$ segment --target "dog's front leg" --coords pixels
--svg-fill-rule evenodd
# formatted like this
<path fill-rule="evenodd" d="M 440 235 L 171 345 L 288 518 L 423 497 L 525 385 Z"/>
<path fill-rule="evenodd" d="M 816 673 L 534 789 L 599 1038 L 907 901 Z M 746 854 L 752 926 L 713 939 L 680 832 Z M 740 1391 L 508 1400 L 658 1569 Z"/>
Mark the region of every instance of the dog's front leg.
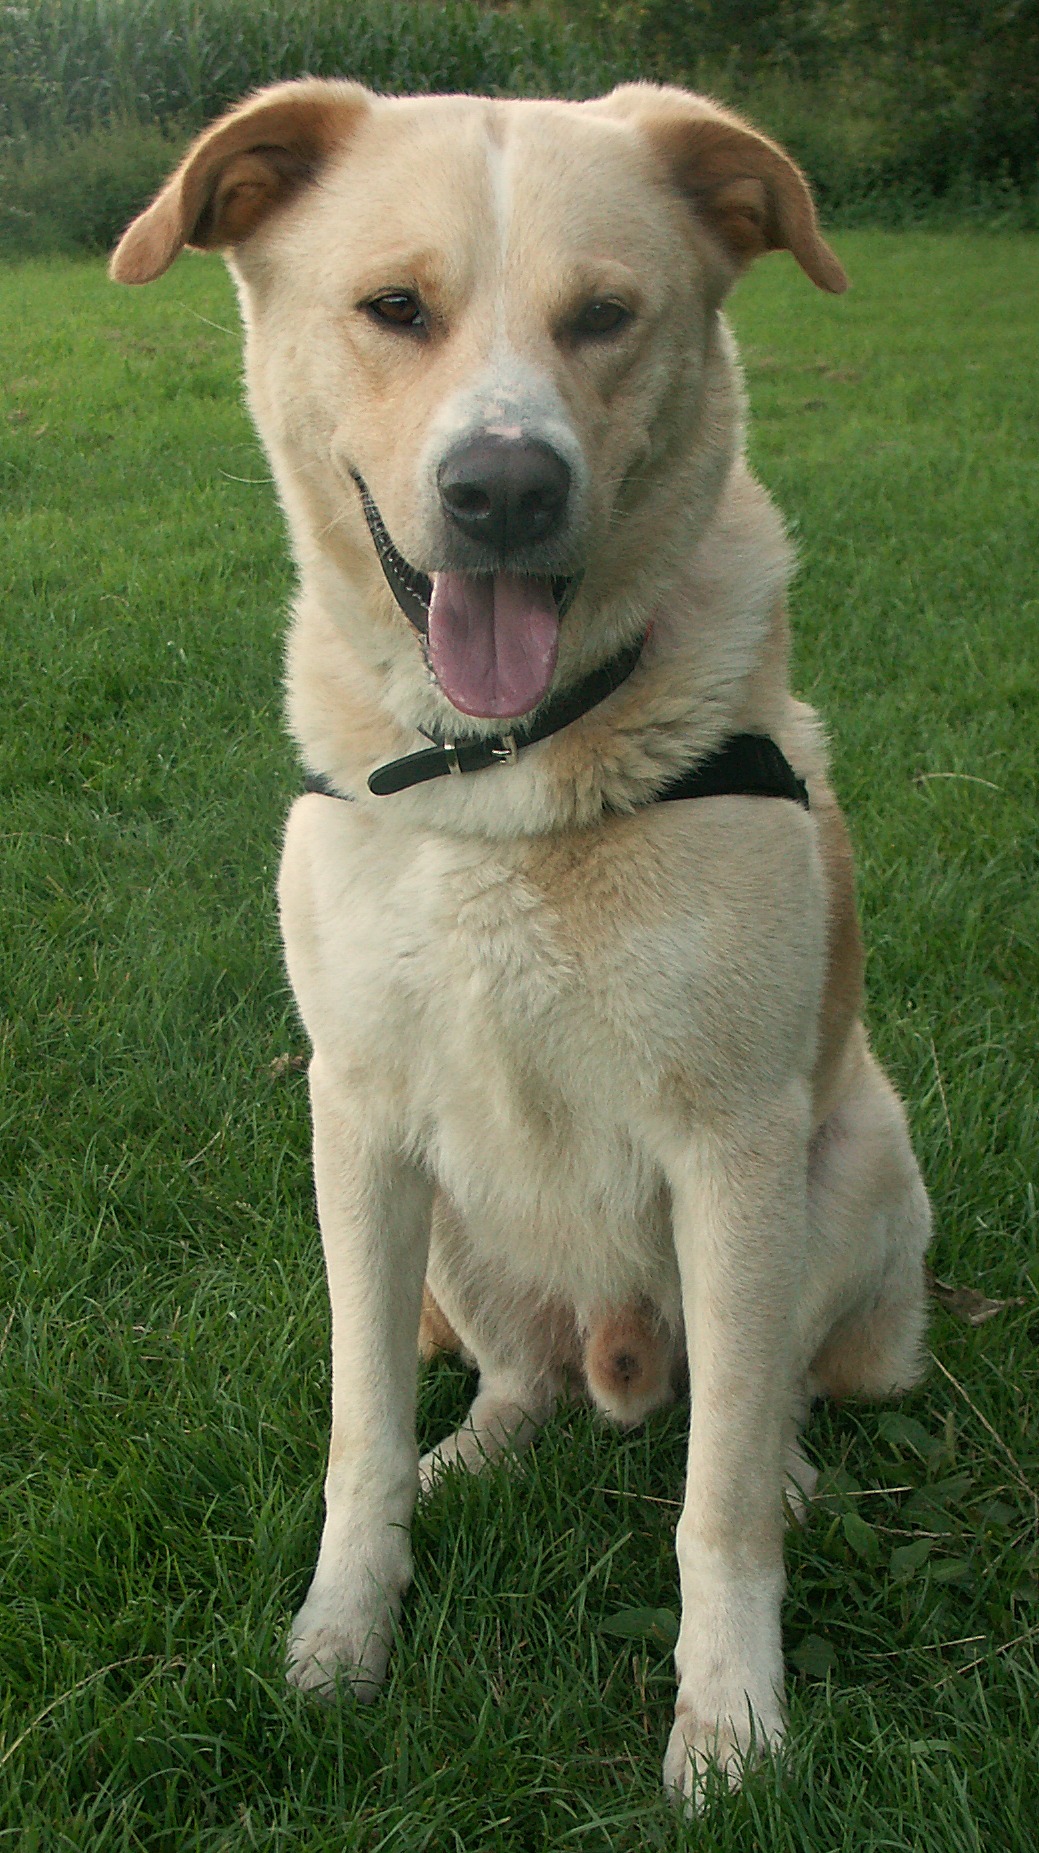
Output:
<path fill-rule="evenodd" d="M 316 1055 L 311 1067 L 315 1177 L 332 1312 L 332 1431 L 325 1489 L 326 1515 L 318 1562 L 309 1593 L 294 1623 L 289 1648 L 289 1679 L 298 1686 L 328 1695 L 340 1670 L 348 1676 L 357 1698 L 373 1698 L 384 1676 L 393 1624 L 411 1576 L 410 1523 L 419 1485 L 415 1429 L 417 1337 L 431 1213 L 432 1185 L 418 1167 L 402 1159 L 379 1129 L 371 1104 L 340 1085 Z"/>
<path fill-rule="evenodd" d="M 676 1245 L 689 1350 L 692 1408 L 685 1500 L 676 1535 L 683 1610 L 675 1663 L 679 1681 L 675 1721 L 664 1765 L 665 1784 L 695 1807 L 706 1768 L 713 1762 L 735 1786 L 747 1755 L 779 1743 L 783 1730 L 780 1606 L 784 1583 L 782 1555 L 784 1458 L 792 1406 L 796 1340 L 796 1304 L 805 1246 L 808 1104 L 804 1087 L 790 1087 L 764 1111 L 727 1118 L 685 1142 L 669 1166 Z"/>

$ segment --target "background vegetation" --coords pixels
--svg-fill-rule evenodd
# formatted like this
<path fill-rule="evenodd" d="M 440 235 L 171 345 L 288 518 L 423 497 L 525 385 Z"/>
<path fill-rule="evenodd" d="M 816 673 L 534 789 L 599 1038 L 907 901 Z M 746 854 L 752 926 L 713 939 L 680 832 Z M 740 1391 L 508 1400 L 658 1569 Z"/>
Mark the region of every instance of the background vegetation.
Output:
<path fill-rule="evenodd" d="M 416 1521 L 416 1575 L 386 1696 L 372 1708 L 316 1706 L 283 1685 L 284 1632 L 315 1561 L 328 1424 L 328 1312 L 310 1178 L 304 1047 L 281 967 L 272 897 L 280 824 L 300 777 L 279 713 L 279 639 L 290 566 L 267 469 L 241 409 L 234 296 L 218 259 L 184 258 L 150 291 L 113 290 L 97 262 L 42 260 L 1 268 L 0 490 L 5 511 L 0 742 L 0 1538 L 0 1848 L 34 1853 L 531 1853 L 550 1852 L 853 1853 L 880 1846 L 922 1853 L 1035 1853 L 1039 1743 L 1039 1435 L 1036 1000 L 1039 995 L 1039 691 L 1035 541 L 1039 409 L 1031 371 L 1039 250 L 1033 238 L 852 231 L 837 240 L 855 288 L 823 299 L 784 256 L 759 264 L 735 295 L 735 319 L 749 364 L 754 460 L 797 528 L 803 567 L 795 592 L 796 684 L 824 710 L 858 853 L 873 1038 L 905 1095 L 936 1214 L 936 1273 L 1008 1304 L 977 1328 L 936 1309 L 930 1377 L 902 1408 L 821 1411 L 808 1438 L 825 1478 L 807 1524 L 789 1538 L 790 1759 L 683 1829 L 658 1789 L 674 1686 L 666 1643 L 678 1597 L 672 1538 L 683 1479 L 684 1409 L 623 1437 L 581 1410 L 557 1417 L 515 1471 L 446 1480 Z M 462 1417 L 468 1384 L 446 1361 L 424 1374 L 418 1417 L 424 1447 Z"/>
<path fill-rule="evenodd" d="M 590 95 L 632 75 L 687 82 L 739 105 L 791 148 L 808 170 L 830 221 L 898 224 L 950 218 L 990 224 L 1039 226 L 1039 0 L 808 0 L 506 0 L 495 7 L 472 0 L 165 0 L 26 0 L 0 8 L 0 250 L 104 249 L 156 187 L 193 130 L 256 84 L 305 73 L 355 76 L 385 90 Z"/>

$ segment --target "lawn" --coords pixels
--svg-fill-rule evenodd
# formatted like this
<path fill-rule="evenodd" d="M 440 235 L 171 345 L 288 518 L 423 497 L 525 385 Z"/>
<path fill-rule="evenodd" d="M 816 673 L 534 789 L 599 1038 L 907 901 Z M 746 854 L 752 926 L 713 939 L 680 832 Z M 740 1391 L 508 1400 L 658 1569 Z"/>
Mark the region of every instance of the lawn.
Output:
<path fill-rule="evenodd" d="M 309 1174 L 304 1046 L 280 964 L 272 901 L 280 822 L 299 777 L 280 719 L 279 632 L 291 571 L 267 470 L 241 410 L 234 297 L 218 260 L 184 260 L 152 291 L 116 291 L 95 262 L 41 261 L 1 271 L 0 481 L 5 519 L 2 736 L 2 1401 L 4 1589 L 0 1621 L 0 1847 L 57 1850 L 465 1850 L 702 1848 L 838 1853 L 870 1845 L 938 1852 L 1034 1848 L 1039 1735 L 1037 1125 L 1039 608 L 1035 572 L 1039 404 L 1032 353 L 1039 247 L 1034 237 L 859 233 L 837 239 L 855 288 L 839 301 L 815 295 L 786 257 L 762 263 L 734 299 L 754 411 L 753 455 L 798 534 L 796 682 L 825 711 L 859 859 L 871 1030 L 906 1099 L 936 1211 L 936 1274 L 1007 1304 L 978 1326 L 937 1307 L 928 1380 L 900 1410 L 823 1410 L 809 1431 L 824 1493 L 789 1545 L 790 1757 L 690 1827 L 678 1823 L 657 1787 L 673 1688 L 667 1652 L 652 1632 L 613 1632 L 619 1610 L 676 1607 L 672 1533 L 682 1484 L 683 1411 L 622 1437 L 583 1411 L 559 1416 L 515 1471 L 446 1481 L 416 1520 L 417 1571 L 387 1692 L 374 1708 L 316 1707 L 282 1685 L 283 1634 L 316 1557 L 328 1416 L 327 1309 Z M 424 1446 L 463 1413 L 465 1372 L 445 1362 L 424 1375 L 418 1416 Z"/>

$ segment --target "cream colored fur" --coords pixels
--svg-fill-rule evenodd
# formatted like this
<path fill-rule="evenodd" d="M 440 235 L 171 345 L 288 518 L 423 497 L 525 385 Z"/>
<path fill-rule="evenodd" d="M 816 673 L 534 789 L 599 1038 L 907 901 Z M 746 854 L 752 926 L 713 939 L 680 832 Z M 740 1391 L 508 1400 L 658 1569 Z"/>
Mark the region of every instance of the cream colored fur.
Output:
<path fill-rule="evenodd" d="M 243 306 L 249 400 L 276 472 L 300 573 L 288 658 L 288 715 L 305 761 L 355 802 L 301 796 L 287 824 L 279 896 L 289 972 L 311 1040 L 315 1172 L 333 1315 L 333 1422 L 320 1561 L 292 1635 L 291 1678 L 324 1693 L 342 1671 L 362 1698 L 378 1687 L 411 1564 L 408 1528 L 417 1493 L 454 1460 L 473 1467 L 529 1438 L 562 1397 L 588 1388 L 615 1419 L 631 1420 L 670 1396 L 685 1357 L 693 1396 L 688 1473 L 677 1544 L 682 1600 L 677 1703 L 664 1780 L 692 1802 L 709 1759 L 729 1772 L 783 1734 L 781 1630 L 783 1492 L 812 1485 L 795 1438 L 810 1393 L 895 1393 L 918 1375 L 928 1206 L 899 1105 L 858 1023 L 861 966 L 847 850 L 818 721 L 787 689 L 784 597 L 792 561 L 779 516 L 743 461 L 743 387 L 720 302 L 739 269 L 758 251 L 785 247 L 822 288 L 844 287 L 801 177 L 782 152 L 718 106 L 680 92 L 633 85 L 591 105 L 375 98 L 355 86 L 308 82 L 263 93 L 208 132 L 116 252 L 113 274 L 136 283 L 160 273 L 185 241 L 226 248 Z M 455 713 L 383 582 L 349 471 L 361 470 L 402 553 L 427 572 L 442 564 L 434 472 L 450 443 L 503 422 L 557 447 L 574 476 L 565 570 L 586 574 L 561 636 L 558 689 L 652 626 L 639 668 L 606 702 L 511 765 L 374 799 L 365 785 L 374 764 L 424 745 L 419 728 L 499 730 Z M 661 805 L 648 802 L 668 777 L 740 730 L 770 732 L 808 783 L 813 807 L 747 797 Z M 416 1342 L 425 1281 L 440 1322 L 478 1363 L 480 1385 L 467 1423 L 419 1463 L 415 1439 Z M 606 292 L 632 315 L 617 339 L 583 345 L 567 334 L 576 305 Z M 386 289 L 411 290 L 429 311 L 423 340 L 379 327 L 365 304 Z M 642 1333 L 638 1382 L 626 1367 Z"/>

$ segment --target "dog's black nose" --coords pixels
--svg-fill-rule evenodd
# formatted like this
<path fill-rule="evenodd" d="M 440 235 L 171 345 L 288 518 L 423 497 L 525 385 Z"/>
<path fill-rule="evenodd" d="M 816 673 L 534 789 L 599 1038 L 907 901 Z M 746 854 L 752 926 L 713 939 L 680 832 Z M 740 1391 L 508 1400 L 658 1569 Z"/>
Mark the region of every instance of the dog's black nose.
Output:
<path fill-rule="evenodd" d="M 566 462 L 545 442 L 485 435 L 465 441 L 449 454 L 440 465 L 437 478 L 442 505 L 449 520 L 465 534 L 503 556 L 551 538 L 563 524 L 572 476 Z"/>

